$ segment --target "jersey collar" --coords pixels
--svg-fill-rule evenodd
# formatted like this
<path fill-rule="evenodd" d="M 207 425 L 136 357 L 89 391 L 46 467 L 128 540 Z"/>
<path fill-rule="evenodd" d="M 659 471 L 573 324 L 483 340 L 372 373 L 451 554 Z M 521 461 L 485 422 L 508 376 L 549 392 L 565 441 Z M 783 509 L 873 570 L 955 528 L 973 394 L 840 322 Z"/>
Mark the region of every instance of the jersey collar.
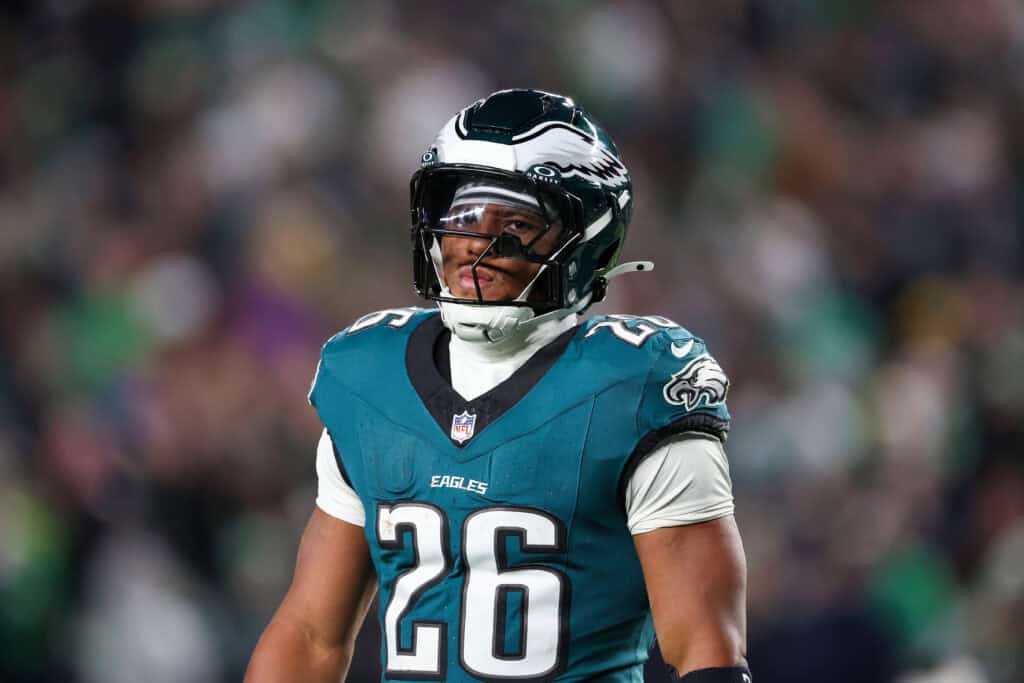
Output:
<path fill-rule="evenodd" d="M 454 416 L 465 413 L 473 417 L 474 435 L 478 434 L 504 414 L 528 393 L 564 353 L 575 335 L 578 326 L 569 327 L 537 351 L 509 377 L 489 391 L 471 400 L 467 400 L 457 393 L 438 368 L 439 364 L 443 366 L 448 347 L 446 330 L 439 316 L 432 316 L 412 332 L 406 349 L 406 368 L 411 383 L 423 404 L 454 446 L 461 448 L 472 442 L 471 438 L 460 442 L 451 437 Z"/>

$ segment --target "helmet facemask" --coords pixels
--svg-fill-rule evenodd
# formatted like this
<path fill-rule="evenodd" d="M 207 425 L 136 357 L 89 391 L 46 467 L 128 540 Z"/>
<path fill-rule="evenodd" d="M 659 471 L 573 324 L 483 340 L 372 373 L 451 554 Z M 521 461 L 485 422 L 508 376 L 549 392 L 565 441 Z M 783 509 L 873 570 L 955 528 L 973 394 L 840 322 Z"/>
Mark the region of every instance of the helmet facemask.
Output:
<path fill-rule="evenodd" d="M 563 292 L 565 258 L 581 240 L 578 200 L 523 174 L 501 171 L 484 167 L 448 166 L 421 170 L 412 181 L 413 241 L 416 288 L 423 296 L 442 302 L 480 306 L 522 307 L 539 314 L 571 306 Z"/>

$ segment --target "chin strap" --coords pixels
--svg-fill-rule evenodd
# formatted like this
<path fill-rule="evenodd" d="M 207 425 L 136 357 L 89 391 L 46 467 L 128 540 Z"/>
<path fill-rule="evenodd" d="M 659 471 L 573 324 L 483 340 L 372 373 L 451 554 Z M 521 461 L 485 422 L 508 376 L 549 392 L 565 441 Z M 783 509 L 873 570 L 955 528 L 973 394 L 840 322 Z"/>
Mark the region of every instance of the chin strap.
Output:
<path fill-rule="evenodd" d="M 595 295 L 591 292 L 569 307 L 558 309 L 536 316 L 529 307 L 517 306 L 482 306 L 439 301 L 439 306 L 444 324 L 461 339 L 472 342 L 487 341 L 495 344 L 518 334 L 525 334 L 544 322 L 578 313 L 589 306 Z M 634 261 L 621 264 L 598 274 L 601 296 L 609 281 L 624 274 L 638 272 L 651 272 L 654 268 L 653 261 Z M 450 292 L 443 286 L 442 294 L 450 297 Z"/>
<path fill-rule="evenodd" d="M 572 306 L 537 315 L 529 307 L 491 306 L 481 306 L 440 301 L 439 304 L 443 322 L 452 332 L 465 341 L 499 343 L 516 336 L 524 336 L 540 325 L 548 321 L 562 318 L 580 312 L 588 306 L 591 298 L 589 294 Z"/>
<path fill-rule="evenodd" d="M 465 341 L 498 343 L 513 337 L 527 334 L 541 324 L 550 320 L 563 318 L 583 310 L 590 303 L 590 294 L 569 308 L 564 308 L 537 315 L 528 307 L 490 306 L 480 306 L 439 301 L 443 322 L 452 332 Z"/>

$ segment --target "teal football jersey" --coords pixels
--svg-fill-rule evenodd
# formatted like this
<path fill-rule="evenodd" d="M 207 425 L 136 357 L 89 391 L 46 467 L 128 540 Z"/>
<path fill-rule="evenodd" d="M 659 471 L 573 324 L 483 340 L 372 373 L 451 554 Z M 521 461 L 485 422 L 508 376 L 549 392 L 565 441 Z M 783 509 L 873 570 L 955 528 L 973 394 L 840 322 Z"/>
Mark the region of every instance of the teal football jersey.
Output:
<path fill-rule="evenodd" d="M 642 458 L 673 433 L 701 431 L 724 439 L 728 429 L 727 379 L 698 338 L 663 317 L 602 316 L 587 320 L 544 347 L 506 381 L 475 400 L 463 400 L 445 377 L 447 334 L 436 310 L 396 309 L 367 315 L 326 343 L 309 397 L 335 444 L 339 468 L 367 511 L 365 531 L 378 577 L 383 680 L 500 681 L 638 681 L 654 635 L 641 569 L 626 522 L 623 500 L 624 484 Z"/>

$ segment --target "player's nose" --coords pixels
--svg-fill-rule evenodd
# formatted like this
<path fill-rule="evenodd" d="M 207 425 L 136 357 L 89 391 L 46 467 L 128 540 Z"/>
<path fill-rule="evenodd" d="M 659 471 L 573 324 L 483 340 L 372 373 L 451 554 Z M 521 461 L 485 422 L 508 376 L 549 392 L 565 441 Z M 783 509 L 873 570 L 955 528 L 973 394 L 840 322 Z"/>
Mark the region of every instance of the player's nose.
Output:
<path fill-rule="evenodd" d="M 447 236 L 445 241 L 450 241 L 450 249 L 460 262 L 476 260 L 489 249 L 492 239 L 488 237 Z"/>

